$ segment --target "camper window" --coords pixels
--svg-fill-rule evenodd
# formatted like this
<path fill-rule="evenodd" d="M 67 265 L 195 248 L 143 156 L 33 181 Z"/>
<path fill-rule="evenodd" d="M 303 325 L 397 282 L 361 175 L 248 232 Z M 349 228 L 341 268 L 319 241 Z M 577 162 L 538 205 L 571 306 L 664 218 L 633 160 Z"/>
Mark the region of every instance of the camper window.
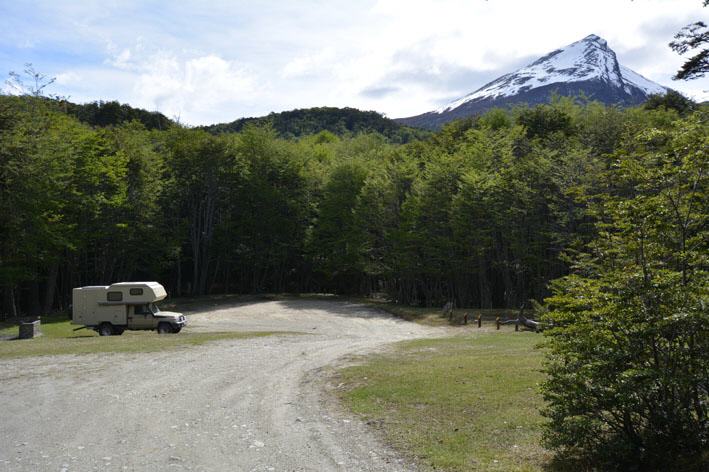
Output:
<path fill-rule="evenodd" d="M 150 310 L 148 305 L 142 304 L 144 305 L 136 305 L 134 310 L 136 315 L 137 314 L 144 314 L 142 315 L 153 314 Z"/>
<path fill-rule="evenodd" d="M 122 292 L 118 291 L 119 292 L 107 292 L 107 301 L 112 302 L 122 301 L 123 296 Z"/>
<path fill-rule="evenodd" d="M 143 288 L 131 288 L 129 291 L 130 295 L 137 296 L 143 295 Z"/>

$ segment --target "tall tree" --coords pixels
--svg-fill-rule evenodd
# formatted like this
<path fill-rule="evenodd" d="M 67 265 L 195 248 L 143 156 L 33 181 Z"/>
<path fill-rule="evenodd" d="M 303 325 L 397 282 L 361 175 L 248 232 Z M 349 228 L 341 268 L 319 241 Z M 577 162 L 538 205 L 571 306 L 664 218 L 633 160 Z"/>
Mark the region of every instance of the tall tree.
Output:
<path fill-rule="evenodd" d="M 674 40 L 670 43 L 670 47 L 679 54 L 683 56 L 686 52 L 697 50 L 697 52 L 685 62 L 673 78 L 676 80 L 689 80 L 703 77 L 709 70 L 709 29 L 706 23 L 699 21 L 685 27 L 676 34 Z M 703 0 L 703 7 L 709 6 L 709 0 Z"/>
<path fill-rule="evenodd" d="M 709 464 L 709 347 L 709 311 L 706 304 L 708 282 L 707 257 L 709 250 L 707 180 L 708 146 L 706 122 L 698 116 L 676 123 L 668 130 L 648 129 L 625 145 L 634 152 L 614 155 L 608 173 L 609 193 L 597 197 L 598 236 L 575 261 L 572 274 L 553 283 L 554 296 L 549 299 L 547 319 L 555 326 L 545 332 L 549 350 L 544 391 L 550 421 L 545 442 L 567 458 L 583 460 L 592 469 L 652 471 L 669 470 L 703 471 Z"/>

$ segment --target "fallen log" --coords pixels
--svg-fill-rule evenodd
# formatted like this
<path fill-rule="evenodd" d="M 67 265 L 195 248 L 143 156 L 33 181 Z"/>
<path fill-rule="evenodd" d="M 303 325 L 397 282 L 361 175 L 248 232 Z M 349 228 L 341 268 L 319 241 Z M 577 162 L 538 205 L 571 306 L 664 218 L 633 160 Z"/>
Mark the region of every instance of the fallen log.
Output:
<path fill-rule="evenodd" d="M 518 323 L 523 325 L 528 328 L 537 331 L 539 331 L 541 327 L 540 323 L 534 320 L 527 318 L 522 315 L 521 314 L 518 318 Z"/>
<path fill-rule="evenodd" d="M 532 319 L 528 318 L 523 315 L 524 306 L 522 306 L 518 315 L 517 319 L 507 319 L 498 323 L 501 324 L 511 324 L 515 323 L 516 327 L 523 326 L 527 328 L 539 332 L 542 328 L 541 323 Z"/>

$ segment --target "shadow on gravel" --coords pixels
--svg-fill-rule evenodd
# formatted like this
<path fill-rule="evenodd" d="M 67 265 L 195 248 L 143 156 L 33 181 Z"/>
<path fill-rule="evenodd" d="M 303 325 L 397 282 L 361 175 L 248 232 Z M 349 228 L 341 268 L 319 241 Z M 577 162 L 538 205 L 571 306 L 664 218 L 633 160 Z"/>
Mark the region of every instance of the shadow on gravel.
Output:
<path fill-rule="evenodd" d="M 225 310 L 258 305 L 268 303 L 276 303 L 284 308 L 295 312 L 322 311 L 334 316 L 345 318 L 374 319 L 388 320 L 403 323 L 411 322 L 375 307 L 335 296 L 306 296 L 300 297 L 296 295 L 291 296 L 285 295 L 245 295 L 243 296 L 218 296 L 193 299 L 178 299 L 160 306 L 165 310 L 175 310 L 190 315 L 197 315 L 218 310 Z"/>
<path fill-rule="evenodd" d="M 377 308 L 365 305 L 361 303 L 353 302 L 340 299 L 329 300 L 285 299 L 276 301 L 281 305 L 291 310 L 299 311 L 320 310 L 325 311 L 335 316 L 346 318 L 377 319 L 388 320 L 404 324 L 411 323 Z"/>
<path fill-rule="evenodd" d="M 260 294 L 262 295 L 226 295 L 195 298 L 178 298 L 159 306 L 164 310 L 175 310 L 192 315 L 219 310 L 257 305 L 270 302 L 275 302 L 293 310 L 323 310 L 339 316 L 349 317 L 383 319 L 397 319 L 396 317 L 380 309 L 333 295 L 302 295 Z"/>
<path fill-rule="evenodd" d="M 279 298 L 269 295 L 220 295 L 218 296 L 212 296 L 196 298 L 180 298 L 174 299 L 166 303 L 161 304 L 160 308 L 164 310 L 173 310 L 190 314 L 198 314 L 217 310 L 233 308 L 252 305 L 265 302 L 279 300 Z"/>

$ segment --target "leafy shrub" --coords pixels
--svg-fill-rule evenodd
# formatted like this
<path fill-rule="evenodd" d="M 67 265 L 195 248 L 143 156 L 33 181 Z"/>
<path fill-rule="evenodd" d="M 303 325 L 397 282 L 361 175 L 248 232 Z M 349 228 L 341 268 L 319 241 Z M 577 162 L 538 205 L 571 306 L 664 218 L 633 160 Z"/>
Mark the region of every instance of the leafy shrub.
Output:
<path fill-rule="evenodd" d="M 708 139 L 698 120 L 686 123 L 659 142 L 655 133 L 641 133 L 632 144 L 639 152 L 612 160 L 611 192 L 599 200 L 596 209 L 599 234 L 587 253 L 577 258 L 573 274 L 554 282 L 547 318 L 555 327 L 545 332 L 548 355 L 546 369 L 548 379 L 542 388 L 548 405 L 545 414 L 550 419 L 545 442 L 563 458 L 579 460 L 602 470 L 706 470 L 709 465 L 709 318 L 708 296 L 709 292 L 706 176 Z"/>

